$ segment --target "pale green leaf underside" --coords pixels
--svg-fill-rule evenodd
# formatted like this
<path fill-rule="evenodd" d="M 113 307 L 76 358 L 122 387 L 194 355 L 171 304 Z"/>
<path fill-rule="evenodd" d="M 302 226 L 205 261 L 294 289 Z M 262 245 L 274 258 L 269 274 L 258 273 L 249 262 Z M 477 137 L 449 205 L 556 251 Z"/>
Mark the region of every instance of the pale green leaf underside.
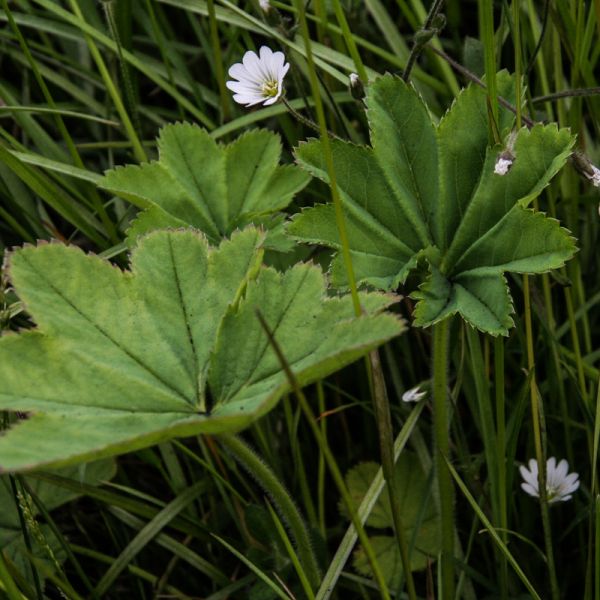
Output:
<path fill-rule="evenodd" d="M 296 193 L 308 183 L 309 177 L 295 166 L 280 166 L 281 144 L 278 136 L 266 130 L 256 130 L 245 133 L 227 146 L 216 143 L 205 130 L 186 122 L 164 126 L 158 139 L 159 161 L 149 163 L 119 167 L 107 172 L 98 185 L 103 188 L 127 200 L 144 209 L 133 223 L 128 233 L 128 242 L 131 246 L 139 235 L 166 226 L 192 226 L 204 232 L 213 243 L 250 223 L 258 216 L 274 213 L 286 207 Z"/>
<path fill-rule="evenodd" d="M 299 264 L 284 274 L 260 266 L 264 234 L 251 226 L 213 249 L 197 230 L 156 231 L 142 238 L 131 255 L 131 271 L 124 272 L 97 257 L 56 243 L 16 250 L 9 258 L 9 272 L 13 285 L 39 327 L 35 330 L 0 338 L 0 409 L 34 412 L 0 438 L 0 470 L 21 470 L 124 452 L 176 436 L 241 429 L 270 409 L 289 386 L 255 315 L 257 307 L 263 313 L 301 384 L 327 375 L 402 331 L 404 326 L 395 316 L 379 313 L 396 299 L 386 294 L 364 294 L 362 300 L 370 314 L 355 319 L 350 298 L 327 298 L 323 273 L 315 266 Z"/>
<path fill-rule="evenodd" d="M 366 96 L 373 148 L 335 141 L 332 145 L 335 172 L 342 200 L 354 270 L 358 281 L 383 289 L 393 289 L 403 282 L 421 257 L 432 258 L 436 281 L 429 280 L 414 296 L 420 300 L 415 311 L 415 325 L 428 326 L 456 312 L 479 329 L 494 334 L 506 334 L 511 324 L 512 306 L 503 274 L 507 272 L 538 273 L 559 267 L 576 252 L 574 241 L 558 222 L 525 209 L 566 162 L 574 141 L 568 130 L 559 130 L 554 124 L 519 130 L 514 145 L 515 162 L 505 177 L 494 174 L 494 166 L 502 147 L 488 147 L 488 130 L 485 91 L 472 85 L 462 92 L 437 126 L 415 90 L 391 74 L 375 81 Z M 304 210 L 288 227 L 289 232 L 302 242 L 317 243 L 340 249 L 340 241 L 332 205 L 322 205 Z M 299 164 L 321 180 L 329 181 L 320 140 L 300 145 L 296 152 Z M 347 286 L 346 271 L 341 256 L 337 253 L 331 268 L 333 284 Z M 510 98 L 514 83 L 506 73 L 498 74 L 499 92 Z M 512 124 L 512 114 L 501 108 L 499 127 L 505 134 Z"/>

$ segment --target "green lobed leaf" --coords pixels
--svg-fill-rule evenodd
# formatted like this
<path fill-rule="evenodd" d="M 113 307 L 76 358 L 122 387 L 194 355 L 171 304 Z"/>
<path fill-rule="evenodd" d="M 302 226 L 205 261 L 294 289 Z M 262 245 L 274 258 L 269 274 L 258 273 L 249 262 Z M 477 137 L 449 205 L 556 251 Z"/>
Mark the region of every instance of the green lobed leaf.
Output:
<path fill-rule="evenodd" d="M 299 381 L 305 384 L 332 373 L 402 331 L 405 325 L 396 316 L 380 313 L 398 298 L 388 294 L 363 294 L 361 299 L 368 314 L 355 318 L 349 297 L 328 297 L 323 273 L 316 266 L 299 264 L 283 274 L 261 266 L 263 232 L 251 226 L 212 248 L 204 235 L 194 230 L 158 231 L 143 237 L 131 254 L 131 270 L 123 272 L 100 258 L 57 243 L 19 249 L 9 255 L 7 268 L 14 288 L 39 328 L 0 338 L 0 409 L 32 413 L 0 437 L 0 471 L 15 471 L 68 463 L 130 451 L 176 436 L 239 430 L 268 411 L 290 387 L 255 315 L 260 308 Z"/>
<path fill-rule="evenodd" d="M 371 84 L 366 101 L 373 148 L 332 141 L 332 154 L 343 206 L 354 270 L 358 281 L 383 289 L 393 289 L 403 282 L 422 257 L 429 262 L 431 275 L 412 296 L 419 300 L 414 313 L 415 325 L 425 327 L 457 313 L 476 328 L 494 335 L 506 334 L 511 324 L 512 303 L 503 273 L 541 273 L 561 266 L 577 252 L 574 241 L 558 222 L 526 208 L 565 164 L 575 140 L 568 130 L 552 125 L 540 125 L 509 134 L 514 118 L 506 108 L 500 108 L 497 129 L 505 136 L 515 158 L 511 168 L 504 177 L 494 173 L 495 164 L 504 147 L 488 145 L 488 115 L 485 91 L 472 85 L 462 91 L 439 124 L 435 123 L 417 92 L 399 78 L 387 74 Z M 322 244 L 340 250 L 340 242 L 332 205 L 319 205 L 297 214 L 287 230 L 301 242 Z M 315 140 L 299 146 L 296 152 L 298 163 L 315 176 L 329 183 L 321 141 Z M 347 285 L 346 270 L 339 252 L 331 263 L 332 283 L 343 288 Z M 499 94 L 511 99 L 514 81 L 504 72 L 498 74 Z"/>
<path fill-rule="evenodd" d="M 187 123 L 177 123 L 162 127 L 158 140 L 159 160 L 141 165 L 130 165 L 107 171 L 98 185 L 143 209 L 128 231 L 128 243 L 131 247 L 139 235 L 162 227 L 187 225 L 202 230 L 213 244 L 260 217 L 272 214 L 286 207 L 296 193 L 308 183 L 309 177 L 294 165 L 280 166 L 281 142 L 277 135 L 267 130 L 253 130 L 242 135 L 228 145 L 218 144 L 203 128 Z"/>
<path fill-rule="evenodd" d="M 412 547 L 410 562 L 412 570 L 420 570 L 426 567 L 429 561 L 434 560 L 440 550 L 438 537 L 439 527 L 439 516 L 431 495 L 431 483 L 422 468 L 415 454 L 405 450 L 400 456 L 396 464 L 396 478 L 398 486 L 398 501 L 400 505 L 407 543 Z M 390 587 L 398 587 L 402 571 L 402 564 L 396 538 L 391 535 L 377 535 L 370 538 L 379 563 Z M 359 464 L 346 473 L 346 482 L 354 505 L 357 509 L 379 468 L 377 464 L 368 462 Z M 376 503 L 367 519 L 366 524 L 372 528 L 387 529 L 393 527 L 393 519 L 388 494 L 382 494 Z M 354 566 L 362 575 L 372 576 L 370 565 L 362 548 L 358 548 L 354 554 Z M 340 510 L 348 518 L 347 509 L 340 503 Z"/>

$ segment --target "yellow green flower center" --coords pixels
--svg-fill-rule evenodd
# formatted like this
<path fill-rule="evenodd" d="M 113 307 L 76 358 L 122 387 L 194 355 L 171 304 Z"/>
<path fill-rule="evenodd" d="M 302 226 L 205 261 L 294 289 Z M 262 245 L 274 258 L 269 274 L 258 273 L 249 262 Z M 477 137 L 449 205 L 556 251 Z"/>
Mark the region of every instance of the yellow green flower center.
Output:
<path fill-rule="evenodd" d="M 269 98 L 277 96 L 278 92 L 278 80 L 268 80 L 263 83 L 262 88 L 262 92 L 264 96 Z"/>

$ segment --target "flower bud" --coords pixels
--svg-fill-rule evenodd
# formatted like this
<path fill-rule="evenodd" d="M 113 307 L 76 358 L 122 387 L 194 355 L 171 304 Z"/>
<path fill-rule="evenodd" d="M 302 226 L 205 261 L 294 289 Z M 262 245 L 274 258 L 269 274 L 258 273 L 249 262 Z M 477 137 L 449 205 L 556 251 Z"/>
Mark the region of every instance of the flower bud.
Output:
<path fill-rule="evenodd" d="M 446 23 L 446 18 L 444 14 L 442 13 L 438 13 L 434 18 L 431 25 L 431 28 L 437 31 L 438 33 L 445 27 Z"/>
<path fill-rule="evenodd" d="M 586 175 L 591 182 L 594 187 L 600 187 L 600 170 L 597 166 L 591 165 L 591 174 L 586 174 Z"/>
<path fill-rule="evenodd" d="M 351 73 L 349 76 L 349 82 L 350 92 L 353 98 L 357 100 L 361 100 L 366 96 L 363 84 L 359 77 L 357 73 Z"/>
<path fill-rule="evenodd" d="M 600 187 L 600 169 L 591 163 L 591 161 L 582 153 L 578 151 L 575 151 L 572 156 L 572 163 L 576 170 L 590 181 L 594 187 Z"/>

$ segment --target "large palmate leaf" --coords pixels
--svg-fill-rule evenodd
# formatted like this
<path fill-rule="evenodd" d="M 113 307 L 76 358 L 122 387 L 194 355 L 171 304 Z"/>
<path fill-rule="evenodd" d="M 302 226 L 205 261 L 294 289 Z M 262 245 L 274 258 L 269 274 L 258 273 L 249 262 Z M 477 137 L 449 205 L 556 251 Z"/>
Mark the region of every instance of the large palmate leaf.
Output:
<path fill-rule="evenodd" d="M 212 249 L 204 236 L 195 230 L 158 231 L 141 238 L 131 257 L 131 272 L 123 272 L 102 259 L 56 243 L 24 248 L 10 254 L 7 267 L 13 286 L 40 328 L 0 338 L 0 409 L 34 413 L 0 437 L 0 471 L 22 470 L 50 464 L 68 463 L 143 447 L 170 437 L 238 430 L 269 410 L 290 386 L 256 316 L 257 308 L 263 313 L 301 385 L 329 374 L 404 330 L 402 322 L 390 314 L 378 314 L 396 298 L 383 294 L 364 294 L 362 300 L 367 314 L 355 319 L 349 297 L 327 297 L 324 276 L 318 267 L 301 263 L 283 274 L 261 266 L 263 233 L 251 226 Z"/>
<path fill-rule="evenodd" d="M 0 546 L 0 550 L 30 583 L 34 582 L 26 543 L 12 485 L 9 479 L 10 475 L 0 476 Z M 36 558 L 45 562 L 47 568 L 51 573 L 56 567 L 55 561 L 62 562 L 63 554 L 60 544 L 49 525 L 35 523 L 36 531 L 28 531 L 33 554 Z M 83 465 L 67 467 L 57 471 L 58 475 L 91 485 L 96 485 L 113 478 L 116 472 L 116 464 L 111 458 Z M 47 511 L 51 511 L 76 498 L 77 493 L 31 477 L 25 477 L 24 482 L 31 491 L 42 504 Z M 21 497 L 21 511 L 30 510 L 32 518 L 38 514 L 37 506 L 32 499 Z"/>
<path fill-rule="evenodd" d="M 267 217 L 287 206 L 295 194 L 307 184 L 310 178 L 305 172 L 292 165 L 280 166 L 281 144 L 278 135 L 263 129 L 247 132 L 228 145 L 218 144 L 203 128 L 187 123 L 166 125 L 161 131 L 158 139 L 159 161 L 116 168 L 107 172 L 98 185 L 144 209 L 134 222 L 128 233 L 128 240 L 131 245 L 139 235 L 158 228 L 191 226 L 204 232 L 212 243 L 217 243 L 237 229 L 260 220 L 264 227 L 278 224 Z"/>
<path fill-rule="evenodd" d="M 369 89 L 366 100 L 373 148 L 332 141 L 334 165 L 343 205 L 354 269 L 359 281 L 390 290 L 402 283 L 421 257 L 430 263 L 430 276 L 414 296 L 419 299 L 414 316 L 416 325 L 428 326 L 457 312 L 480 330 L 495 334 L 506 334 L 511 324 L 512 304 L 504 276 L 505 272 L 540 273 L 563 265 L 576 251 L 574 241 L 556 221 L 526 208 L 564 164 L 574 143 L 569 131 L 551 125 L 519 130 L 514 140 L 512 168 L 503 176 L 494 173 L 495 162 L 504 148 L 488 146 L 488 123 L 485 91 L 473 85 L 465 89 L 437 126 L 416 91 L 397 77 L 387 75 L 377 80 Z M 300 213 L 287 230 L 302 241 L 341 248 L 332 205 L 320 205 Z M 316 176 L 328 182 L 321 141 L 311 141 L 297 148 L 298 163 Z M 333 284 L 346 285 L 346 271 L 339 255 L 332 263 Z M 512 124 L 512 114 L 501 108 L 499 130 L 506 133 Z M 511 80 L 505 72 L 498 77 L 501 94 L 510 95 Z"/>
<path fill-rule="evenodd" d="M 425 568 L 427 564 L 436 558 L 440 550 L 439 539 L 439 515 L 430 493 L 432 485 L 420 464 L 418 459 L 412 452 L 404 451 L 395 466 L 398 489 L 397 500 L 399 504 L 403 522 L 405 538 L 411 549 L 410 558 L 411 570 L 417 571 Z M 396 538 L 392 535 L 381 534 L 370 538 L 384 575 L 392 588 L 398 587 L 402 573 L 402 563 Z M 354 506 L 358 508 L 379 468 L 377 464 L 368 462 L 355 466 L 346 474 L 346 481 Z M 369 527 L 392 530 L 393 526 L 393 518 L 388 494 L 386 492 L 377 500 L 366 522 Z M 354 555 L 354 566 L 362 575 L 371 575 L 372 573 L 367 557 L 362 548 L 358 548 Z M 344 515 L 348 517 L 346 508 L 340 504 L 340 509 Z"/>

